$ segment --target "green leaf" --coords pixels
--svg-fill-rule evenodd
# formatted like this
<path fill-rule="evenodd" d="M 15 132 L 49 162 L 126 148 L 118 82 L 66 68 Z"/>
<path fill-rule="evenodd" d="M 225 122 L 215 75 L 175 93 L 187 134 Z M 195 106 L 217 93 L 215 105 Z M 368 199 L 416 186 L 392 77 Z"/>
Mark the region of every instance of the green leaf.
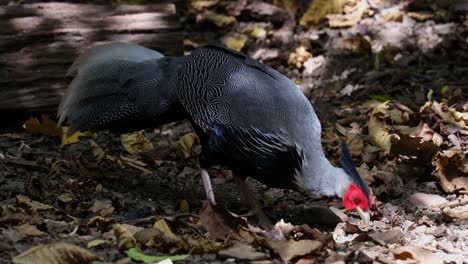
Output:
<path fill-rule="evenodd" d="M 386 102 L 387 101 L 392 100 L 392 97 L 389 95 L 370 95 L 369 97 L 372 99 L 382 102 Z"/>
<path fill-rule="evenodd" d="M 152 263 L 162 261 L 168 259 L 172 261 L 179 261 L 184 260 L 191 255 L 192 250 L 187 254 L 183 255 L 163 256 L 154 256 L 146 255 L 143 253 L 137 248 L 131 248 L 126 251 L 127 256 L 131 258 L 132 260 L 137 261 L 141 261 L 145 263 Z"/>

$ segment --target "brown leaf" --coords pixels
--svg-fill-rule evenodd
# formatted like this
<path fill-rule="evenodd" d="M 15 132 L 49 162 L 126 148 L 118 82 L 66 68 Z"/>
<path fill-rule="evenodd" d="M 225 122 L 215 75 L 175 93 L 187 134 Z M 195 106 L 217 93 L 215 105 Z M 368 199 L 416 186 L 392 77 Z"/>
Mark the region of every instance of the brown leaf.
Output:
<path fill-rule="evenodd" d="M 38 227 L 36 225 L 26 224 L 28 223 L 14 227 L 17 231 L 25 235 L 30 236 L 42 236 L 46 235 L 46 233 L 36 228 Z"/>
<path fill-rule="evenodd" d="M 404 238 L 404 234 L 398 229 L 392 229 L 384 232 L 374 233 L 370 233 L 368 234 L 370 238 L 379 244 L 383 246 L 387 246 L 385 245 L 390 244 L 400 243 L 402 242 Z"/>
<path fill-rule="evenodd" d="M 110 216 L 113 212 L 115 210 L 113 206 L 112 207 L 112 202 L 109 200 L 103 200 L 101 201 L 97 200 L 89 209 L 91 212 L 96 213 L 97 213 L 103 217 Z"/>
<path fill-rule="evenodd" d="M 196 22 L 197 24 L 210 23 L 215 25 L 220 28 L 221 28 L 233 25 L 237 22 L 236 18 L 232 16 L 228 16 L 221 14 L 215 13 L 211 11 L 205 11 L 207 12 L 199 13 L 196 17 Z"/>
<path fill-rule="evenodd" d="M 60 242 L 61 243 L 54 243 L 45 245 L 41 245 L 33 247 L 17 256 L 12 259 L 13 263 L 18 264 L 30 264 L 39 263 L 60 264 L 64 263 L 73 264 L 82 264 L 91 263 L 94 261 L 100 261 L 100 259 L 92 254 L 86 250 L 74 245 Z"/>
<path fill-rule="evenodd" d="M 271 259 L 270 255 L 264 252 L 259 251 L 255 250 L 252 246 L 248 245 L 237 245 L 233 247 L 231 247 L 231 248 L 219 251 L 218 254 L 220 257 L 227 258 L 235 258 L 241 260 L 249 260 L 251 261 L 258 260 Z"/>
<path fill-rule="evenodd" d="M 387 246 L 387 244 L 391 244 L 400 243 L 404 240 L 404 235 L 400 230 L 396 229 L 392 229 L 384 232 L 370 233 L 362 233 L 353 239 L 354 242 L 357 242 L 372 241 L 382 246 Z"/>
<path fill-rule="evenodd" d="M 17 195 L 16 198 L 18 204 L 20 205 L 24 205 L 28 207 L 32 210 L 35 211 L 49 210 L 54 208 L 52 206 L 35 201 L 30 199 L 29 197 L 21 195 Z"/>
<path fill-rule="evenodd" d="M 356 25 L 360 21 L 362 17 L 369 7 L 366 0 L 357 0 L 353 1 L 348 1 L 344 7 L 344 14 L 330 14 L 326 16 L 329 20 L 330 27 L 347 27 Z"/>
<path fill-rule="evenodd" d="M 439 103 L 435 101 L 427 102 L 421 107 L 420 112 L 429 111 L 431 110 L 441 117 L 445 122 L 456 125 L 463 129 L 468 129 L 468 112 L 458 112 L 455 108 L 449 107 L 445 102 Z"/>
<path fill-rule="evenodd" d="M 451 193 L 463 190 L 468 191 L 468 161 L 465 157 L 465 152 L 458 150 L 448 150 L 437 153 L 432 162 L 435 167 L 434 171 L 432 173 L 439 181 L 441 185 L 445 192 Z"/>
<path fill-rule="evenodd" d="M 346 4 L 347 0 L 316 0 L 312 2 L 312 3 L 304 14 L 301 18 L 299 22 L 301 26 L 317 25 L 325 19 L 328 14 L 337 14 L 342 13 L 344 9 L 344 5 Z"/>
<path fill-rule="evenodd" d="M 402 260 L 413 259 L 425 264 L 442 264 L 443 260 L 438 257 L 431 252 L 427 250 L 420 247 L 414 246 L 404 246 L 391 250 L 393 253 L 396 259 Z"/>
<path fill-rule="evenodd" d="M 213 206 L 209 201 L 205 201 L 200 211 L 200 219 L 203 226 L 216 240 L 225 240 L 227 235 L 232 234 L 240 234 L 239 232 L 241 227 L 248 229 L 248 225 L 245 219 L 233 214 L 226 210 L 225 206 L 218 204 Z"/>
<path fill-rule="evenodd" d="M 46 135 L 51 136 L 60 136 L 61 134 L 61 129 L 62 128 L 58 127 L 57 123 L 51 120 L 48 116 L 43 114 L 42 116 L 41 114 L 42 122 L 41 122 L 36 118 L 31 118 L 23 123 L 23 128 L 33 133 L 37 133 Z"/>
<path fill-rule="evenodd" d="M 282 260 L 287 261 L 306 255 L 323 248 L 324 244 L 318 241 L 305 239 L 306 240 L 301 240 L 297 241 L 293 240 L 266 240 L 266 246 L 280 256 Z"/>
<path fill-rule="evenodd" d="M 117 240 L 118 247 L 119 251 L 123 252 L 131 248 L 135 248 L 136 246 L 136 241 L 132 234 L 129 230 L 127 226 L 127 225 L 118 224 L 114 224 L 113 227 L 114 234 Z"/>

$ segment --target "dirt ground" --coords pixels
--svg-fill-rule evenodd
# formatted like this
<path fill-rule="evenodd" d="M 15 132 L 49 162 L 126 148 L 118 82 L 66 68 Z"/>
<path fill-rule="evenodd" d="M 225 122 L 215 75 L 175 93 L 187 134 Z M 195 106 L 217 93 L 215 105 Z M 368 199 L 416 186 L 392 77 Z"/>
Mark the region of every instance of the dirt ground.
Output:
<path fill-rule="evenodd" d="M 468 19 L 465 6 L 438 2 L 424 5 L 425 1 L 351 1 L 354 9 L 342 17 L 330 17 L 321 21 L 317 26 L 299 25 L 307 7 L 299 0 L 296 8 L 254 0 L 230 2 L 206 1 L 204 5 L 178 3 L 186 38 L 184 44 L 186 52 L 207 43 L 222 43 L 234 47 L 275 68 L 293 80 L 311 100 L 322 122 L 324 148 L 328 157 L 337 164 L 339 141 L 346 140 L 362 177 L 366 179 L 377 198 L 370 226 L 364 226 L 357 215 L 346 211 L 338 200 L 313 200 L 295 192 L 269 188 L 252 180 L 247 181 L 264 205 L 265 212 L 275 222 L 282 220 L 292 225 L 279 224 L 275 232 L 256 227 L 256 217 L 248 217 L 248 225 L 238 218 L 215 208 L 205 209 L 203 184 L 197 170 L 196 141 L 186 134 L 192 132 L 189 122 L 180 122 L 141 132 L 129 151 L 118 134 L 102 130 L 73 144 L 61 145 L 60 137 L 48 135 L 33 128 L 25 129 L 19 126 L 2 130 L 0 139 L 0 263 L 28 263 L 43 259 L 60 259 L 72 263 L 138 263 L 136 257 L 127 252 L 128 248 L 138 248 L 147 256 L 192 254 L 179 262 L 194 263 L 373 263 L 468 263 L 468 161 L 468 125 L 466 93 L 468 89 Z M 214 167 L 211 171 L 217 201 L 238 215 L 248 212 L 227 169 Z M 31 246 L 48 245 L 55 242 L 64 242 L 81 248 L 58 248 L 69 253 L 58 256 L 44 248 L 24 254 Z M 228 235 L 223 241 L 211 231 L 227 225 Z M 282 246 L 270 241 L 278 228 L 284 236 Z M 221 221 L 207 223 L 203 214 L 207 210 Z M 364 2 L 367 10 L 353 21 L 349 21 Z M 397 135 L 400 141 L 385 139 Z M 312 247 L 311 242 L 318 242 L 320 246 Z M 331 21 L 341 26 L 331 27 Z"/>

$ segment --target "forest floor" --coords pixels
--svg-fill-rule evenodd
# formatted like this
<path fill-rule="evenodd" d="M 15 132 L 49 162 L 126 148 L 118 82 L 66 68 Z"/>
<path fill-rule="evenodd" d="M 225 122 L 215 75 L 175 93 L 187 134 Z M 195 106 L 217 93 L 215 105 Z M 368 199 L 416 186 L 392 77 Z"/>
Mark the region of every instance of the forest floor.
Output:
<path fill-rule="evenodd" d="M 306 12 L 309 7 L 292 4 L 302 1 L 277 1 L 279 5 L 258 1 L 239 0 L 234 3 L 218 1 L 195 1 L 180 9 L 187 52 L 206 43 L 220 43 L 239 50 L 273 67 L 293 80 L 311 100 L 322 123 L 324 149 L 331 160 L 337 164 L 340 140 L 347 142 L 359 172 L 370 185 L 376 197 L 371 223 L 366 227 L 355 213 L 345 211 L 339 200 L 312 200 L 292 191 L 269 188 L 252 180 L 247 181 L 264 205 L 265 213 L 277 224 L 273 230 L 264 230 L 256 226 L 256 217 L 242 218 L 225 210 L 239 214 L 247 213 L 248 209 L 240 200 L 238 190 L 228 170 L 219 167 L 211 170 L 216 198 L 220 205 L 212 206 L 204 203 L 205 195 L 197 167 L 196 154 L 199 148 L 189 123 L 182 122 L 123 136 L 111 132 L 85 133 L 77 143 L 69 144 L 60 140 L 61 128 L 56 130 L 54 120 L 46 119 L 25 121 L 25 127 L 0 132 L 0 263 L 45 263 L 55 259 L 60 263 L 157 263 L 161 254 L 186 263 L 282 263 L 468 263 L 468 104 L 466 98 L 468 83 L 468 5 L 435 1 L 430 6 L 424 1 L 344 1 L 343 14 L 324 17 L 334 9 L 333 4 L 324 4 L 311 15 Z"/>

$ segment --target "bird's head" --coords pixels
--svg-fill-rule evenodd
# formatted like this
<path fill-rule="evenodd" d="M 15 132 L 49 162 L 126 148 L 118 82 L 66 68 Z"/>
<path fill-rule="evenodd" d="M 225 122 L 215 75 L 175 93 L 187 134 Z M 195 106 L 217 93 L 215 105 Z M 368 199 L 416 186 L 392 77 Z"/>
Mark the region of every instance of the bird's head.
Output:
<path fill-rule="evenodd" d="M 370 213 L 369 213 L 372 202 L 372 193 L 370 189 L 358 173 L 354 164 L 352 160 L 348 149 L 346 143 L 342 142 L 341 145 L 341 157 L 340 161 L 345 174 L 346 173 L 349 180 L 347 186 L 343 186 L 342 192 L 343 206 L 348 210 L 356 210 L 359 215 L 367 224 L 370 220 Z"/>

